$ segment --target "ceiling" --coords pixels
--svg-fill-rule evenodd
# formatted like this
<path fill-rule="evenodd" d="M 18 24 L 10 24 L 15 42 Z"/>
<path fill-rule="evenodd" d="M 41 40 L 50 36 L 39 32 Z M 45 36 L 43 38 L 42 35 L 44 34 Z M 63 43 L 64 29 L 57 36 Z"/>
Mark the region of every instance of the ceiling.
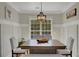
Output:
<path fill-rule="evenodd" d="M 17 11 L 21 13 L 34 14 L 38 14 L 40 12 L 41 8 L 41 3 L 39 2 L 7 2 L 7 3 L 17 10 Z M 42 9 L 44 13 L 44 14 L 48 14 L 59 13 L 63 13 L 65 11 L 70 7 L 76 3 L 74 2 L 42 2 Z"/>

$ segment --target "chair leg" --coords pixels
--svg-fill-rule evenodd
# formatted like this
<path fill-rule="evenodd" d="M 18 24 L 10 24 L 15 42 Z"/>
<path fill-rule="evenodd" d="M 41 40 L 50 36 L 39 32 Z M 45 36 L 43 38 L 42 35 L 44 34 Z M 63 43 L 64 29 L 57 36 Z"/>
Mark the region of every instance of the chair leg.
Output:
<path fill-rule="evenodd" d="M 12 57 L 14 57 L 13 54 L 12 52 Z"/>
<path fill-rule="evenodd" d="M 72 58 L 72 52 L 71 50 L 70 55 Z"/>
<path fill-rule="evenodd" d="M 14 57 L 13 53 L 13 49 L 12 52 L 12 57 Z"/>
<path fill-rule="evenodd" d="M 26 54 L 25 52 L 26 56 L 28 54 L 30 54 L 30 50 L 28 49 L 26 49 Z"/>
<path fill-rule="evenodd" d="M 30 50 L 29 49 L 27 50 L 28 54 L 30 54 Z"/>
<path fill-rule="evenodd" d="M 71 57 L 73 56 L 71 55 L 70 55 Z"/>

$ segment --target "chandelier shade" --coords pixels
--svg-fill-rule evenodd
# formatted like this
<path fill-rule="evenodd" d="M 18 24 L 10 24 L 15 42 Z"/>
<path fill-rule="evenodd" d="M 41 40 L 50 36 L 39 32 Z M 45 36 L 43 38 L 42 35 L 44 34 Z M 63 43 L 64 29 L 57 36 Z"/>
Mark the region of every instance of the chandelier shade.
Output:
<path fill-rule="evenodd" d="M 43 14 L 42 9 L 42 1 L 41 4 L 41 11 L 37 16 L 37 20 L 41 21 L 45 21 L 46 19 L 46 15 Z"/>

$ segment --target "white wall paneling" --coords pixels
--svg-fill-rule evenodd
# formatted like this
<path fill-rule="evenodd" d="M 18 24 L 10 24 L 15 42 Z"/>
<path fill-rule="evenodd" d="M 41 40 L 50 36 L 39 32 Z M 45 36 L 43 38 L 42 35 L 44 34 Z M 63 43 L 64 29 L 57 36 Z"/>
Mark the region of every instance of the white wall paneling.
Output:
<path fill-rule="evenodd" d="M 0 25 L 0 58 L 1 56 L 1 23 Z"/>
<path fill-rule="evenodd" d="M 7 55 L 11 56 L 11 50 L 10 39 L 11 37 L 15 37 L 16 38 L 15 43 L 15 47 L 17 47 L 19 45 L 17 44 L 20 38 L 20 33 L 21 35 L 20 31 L 20 27 L 18 26 L 11 25 L 7 24 L 1 24 L 1 56 L 9 56 Z M 6 52 L 6 50 L 7 50 L 7 51 Z"/>
<path fill-rule="evenodd" d="M 78 28 L 78 24 L 69 24 L 72 22 L 68 23 L 67 22 L 67 26 L 66 23 L 64 27 L 63 25 L 64 31 L 63 32 L 64 36 L 63 34 L 63 39 L 60 41 L 62 41 L 67 45 L 68 45 L 67 42 L 68 38 L 70 37 L 74 38 L 73 53 L 74 58 L 76 56 L 78 56 L 78 50 L 79 46 L 78 48 L 79 41 L 78 43 L 79 37 L 78 39 L 79 35 L 78 37 L 79 33 L 78 29 L 79 30 Z"/>
<path fill-rule="evenodd" d="M 1 40 L 0 38 L 1 42 L 0 40 L 1 49 L 0 47 L 1 51 L 1 55 L 2 57 L 11 56 L 11 48 L 9 39 L 12 37 L 15 37 L 16 39 L 15 44 L 15 46 L 17 46 L 16 43 L 17 44 L 19 39 L 21 35 L 21 33 L 19 23 L 19 13 L 12 7 L 4 2 L 0 2 L 0 22 L 1 26 L 0 30 L 2 31 L 0 31 L 1 37 L 0 36 Z M 9 18 L 5 18 L 5 7 L 9 9 L 11 12 L 11 18 L 7 19 Z"/>
<path fill-rule="evenodd" d="M 77 55 L 79 58 L 79 23 L 77 26 L 77 32 L 78 30 L 77 35 L 78 33 L 77 38 Z"/>

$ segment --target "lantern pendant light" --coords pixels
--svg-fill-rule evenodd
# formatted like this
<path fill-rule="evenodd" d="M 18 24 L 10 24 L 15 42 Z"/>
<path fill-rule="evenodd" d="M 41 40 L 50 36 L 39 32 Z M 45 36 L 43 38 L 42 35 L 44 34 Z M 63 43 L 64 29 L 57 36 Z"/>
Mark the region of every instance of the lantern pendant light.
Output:
<path fill-rule="evenodd" d="M 46 15 L 43 14 L 42 7 L 42 1 L 41 3 L 41 11 L 37 16 L 37 20 L 42 22 L 43 21 L 47 20 L 46 19 Z"/>

